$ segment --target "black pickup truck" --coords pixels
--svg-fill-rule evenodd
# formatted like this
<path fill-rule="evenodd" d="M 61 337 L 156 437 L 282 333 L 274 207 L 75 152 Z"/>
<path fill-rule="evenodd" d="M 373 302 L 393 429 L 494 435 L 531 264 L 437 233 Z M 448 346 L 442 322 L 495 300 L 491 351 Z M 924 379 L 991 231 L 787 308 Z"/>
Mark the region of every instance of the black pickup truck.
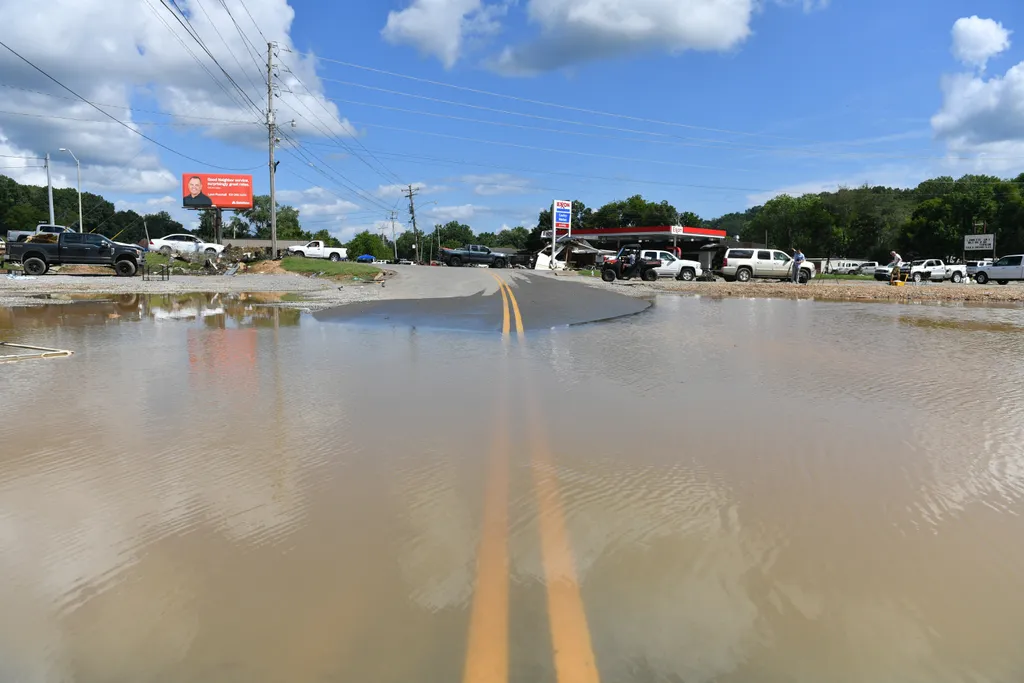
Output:
<path fill-rule="evenodd" d="M 7 248 L 6 260 L 16 262 L 21 262 L 24 273 L 28 275 L 44 275 L 52 266 L 65 265 L 91 265 L 112 267 L 118 276 L 131 277 L 145 261 L 145 251 L 138 246 L 115 243 L 103 235 L 66 232 L 58 235 L 56 242 L 31 241 L 8 243 Z"/>
<path fill-rule="evenodd" d="M 440 260 L 448 266 L 456 267 L 466 265 L 484 264 L 494 268 L 504 268 L 509 263 L 506 255 L 499 252 L 493 252 L 488 247 L 479 245 L 467 245 L 461 249 L 441 249 L 440 254 Z"/>

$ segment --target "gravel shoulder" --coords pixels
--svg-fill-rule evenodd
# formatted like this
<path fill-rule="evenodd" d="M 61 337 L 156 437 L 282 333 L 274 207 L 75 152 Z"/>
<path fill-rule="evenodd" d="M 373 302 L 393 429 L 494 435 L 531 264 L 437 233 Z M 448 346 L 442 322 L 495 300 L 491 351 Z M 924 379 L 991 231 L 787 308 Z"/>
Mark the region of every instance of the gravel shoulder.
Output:
<path fill-rule="evenodd" d="M 723 281 L 711 282 L 684 282 L 672 280 L 661 280 L 651 283 L 633 281 L 606 283 L 597 278 L 558 273 L 557 277 L 583 282 L 591 286 L 608 289 L 631 296 L 644 297 L 668 293 L 714 297 L 777 298 L 808 299 L 828 301 L 872 301 L 906 303 L 929 302 L 1024 303 L 1024 286 L 1013 283 L 1007 286 L 985 286 L 974 284 L 931 283 L 909 284 L 899 287 L 879 282 L 838 281 L 816 280 L 806 285 L 772 282 L 729 283 Z"/>

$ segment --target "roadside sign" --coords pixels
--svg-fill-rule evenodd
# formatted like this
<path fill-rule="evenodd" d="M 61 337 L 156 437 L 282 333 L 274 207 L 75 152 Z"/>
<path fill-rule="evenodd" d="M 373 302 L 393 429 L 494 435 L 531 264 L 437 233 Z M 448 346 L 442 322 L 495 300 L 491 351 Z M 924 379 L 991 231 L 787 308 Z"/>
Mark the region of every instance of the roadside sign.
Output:
<path fill-rule="evenodd" d="M 968 235 L 964 237 L 964 251 L 987 250 L 993 250 L 994 246 L 995 238 L 994 234 L 980 234 L 976 235 Z"/>
<path fill-rule="evenodd" d="M 215 208 L 239 210 L 253 208 L 253 181 L 251 175 L 189 173 L 182 176 L 182 207 L 190 209 Z"/>
<path fill-rule="evenodd" d="M 565 231 L 571 235 L 571 211 L 572 205 L 571 201 L 559 200 L 555 200 L 553 204 L 553 228 L 557 231 Z"/>

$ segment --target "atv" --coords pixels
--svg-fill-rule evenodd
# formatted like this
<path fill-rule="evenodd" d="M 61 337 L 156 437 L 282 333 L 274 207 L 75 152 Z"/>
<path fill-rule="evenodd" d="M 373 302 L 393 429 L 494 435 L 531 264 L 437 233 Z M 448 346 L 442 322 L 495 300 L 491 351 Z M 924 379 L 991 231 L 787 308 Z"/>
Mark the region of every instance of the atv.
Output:
<path fill-rule="evenodd" d="M 640 244 L 624 245 L 615 256 L 605 260 L 602 266 L 601 277 L 606 282 L 612 282 L 618 279 L 628 280 L 634 277 L 639 277 L 644 281 L 650 282 L 658 280 L 657 268 L 662 266 L 661 260 L 655 259 L 642 259 Z"/>

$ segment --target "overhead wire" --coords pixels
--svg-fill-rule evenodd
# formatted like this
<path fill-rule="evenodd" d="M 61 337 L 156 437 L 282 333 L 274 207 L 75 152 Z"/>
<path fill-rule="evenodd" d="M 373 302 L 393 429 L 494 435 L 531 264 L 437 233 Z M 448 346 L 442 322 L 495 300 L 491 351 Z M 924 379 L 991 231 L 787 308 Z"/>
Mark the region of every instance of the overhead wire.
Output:
<path fill-rule="evenodd" d="M 26 64 L 60 87 L 94 108 L 108 118 L 130 131 L 163 149 L 192 162 L 221 170 L 232 170 L 237 171 L 252 170 L 259 167 L 242 168 L 226 167 L 203 161 L 181 152 L 149 136 L 121 121 L 67 86 L 23 56 L 1 40 L 0 45 Z"/>
<path fill-rule="evenodd" d="M 203 13 L 218 36 L 228 52 L 234 60 L 242 74 L 248 81 L 254 91 L 259 89 L 245 68 L 220 31 L 216 24 L 210 16 L 201 0 L 193 0 Z M 226 8 L 222 0 L 221 4 Z"/>

